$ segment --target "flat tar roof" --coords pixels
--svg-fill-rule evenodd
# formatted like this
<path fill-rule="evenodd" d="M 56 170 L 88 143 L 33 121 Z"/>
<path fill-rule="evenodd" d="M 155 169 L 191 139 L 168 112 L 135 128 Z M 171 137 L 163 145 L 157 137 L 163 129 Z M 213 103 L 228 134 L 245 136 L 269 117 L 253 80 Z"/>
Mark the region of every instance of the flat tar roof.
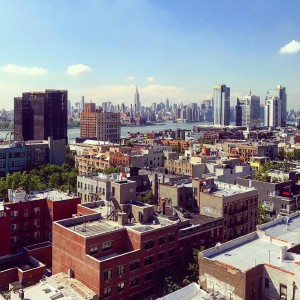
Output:
<path fill-rule="evenodd" d="M 275 238 L 291 243 L 296 244 L 300 244 L 300 216 L 299 212 L 298 212 L 289 216 L 283 217 L 281 217 L 273 221 L 257 227 L 261 230 L 263 231 L 268 235 L 274 238 Z"/>
<path fill-rule="evenodd" d="M 287 271 L 295 273 L 297 266 L 294 259 L 289 258 L 282 261 L 279 259 L 281 250 L 283 246 L 283 244 L 276 241 L 272 241 L 265 239 L 261 239 L 256 234 L 256 238 L 252 239 L 245 240 L 244 242 L 223 251 L 216 251 L 209 254 L 209 249 L 207 255 L 203 254 L 206 258 L 224 263 L 225 264 L 232 266 L 244 272 L 245 271 L 254 267 L 260 264 L 269 264 L 276 267 L 283 269 Z"/>

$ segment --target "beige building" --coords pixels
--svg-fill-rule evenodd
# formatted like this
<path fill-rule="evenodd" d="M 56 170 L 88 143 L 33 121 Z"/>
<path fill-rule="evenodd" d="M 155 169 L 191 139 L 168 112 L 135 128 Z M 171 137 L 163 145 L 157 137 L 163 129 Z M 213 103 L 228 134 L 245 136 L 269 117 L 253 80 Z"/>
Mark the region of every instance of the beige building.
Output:
<path fill-rule="evenodd" d="M 174 174 L 186 175 L 194 177 L 201 177 L 205 172 L 206 168 L 204 163 L 192 163 L 187 159 L 180 159 L 174 160 L 170 159 L 172 160 L 165 160 L 164 166 L 168 171 L 169 173 Z"/>
<path fill-rule="evenodd" d="M 81 112 L 80 117 L 80 138 L 95 138 L 102 141 L 109 141 L 113 143 L 119 143 L 120 139 L 120 113 L 104 112 L 103 113 L 102 108 L 96 108 L 95 103 L 85 103 L 85 107 L 83 112 Z"/>
<path fill-rule="evenodd" d="M 100 173 L 99 174 L 87 175 L 77 175 L 77 194 L 81 199 L 82 203 L 98 201 L 99 200 L 105 200 L 107 201 L 111 199 L 111 197 L 118 199 L 119 204 L 125 204 L 130 202 L 136 200 L 136 182 L 122 177 L 118 174 L 113 174 L 107 175 Z"/>
<path fill-rule="evenodd" d="M 99 152 L 98 147 L 94 147 L 91 149 L 86 150 L 80 155 L 76 155 L 75 158 L 75 166 L 78 170 L 79 174 L 85 174 L 85 175 L 93 173 L 98 170 L 102 169 L 102 170 L 110 166 L 110 152 Z"/>

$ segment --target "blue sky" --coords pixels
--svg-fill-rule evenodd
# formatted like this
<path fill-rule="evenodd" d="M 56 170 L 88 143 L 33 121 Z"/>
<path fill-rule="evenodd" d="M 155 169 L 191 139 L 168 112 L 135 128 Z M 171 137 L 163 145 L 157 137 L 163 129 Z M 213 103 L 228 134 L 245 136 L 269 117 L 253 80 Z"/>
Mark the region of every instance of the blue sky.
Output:
<path fill-rule="evenodd" d="M 250 1 L 230 0 L 144 0 L 102 1 L 74 0 L 66 1 L 0 0 L 0 43 L 1 47 L 0 64 L 0 106 L 8 109 L 13 107 L 13 97 L 27 91 L 43 90 L 49 88 L 68 89 L 71 102 L 78 101 L 83 94 L 87 100 L 100 104 L 103 100 L 130 104 L 133 100 L 135 85 L 139 88 L 142 104 L 147 105 L 169 97 L 171 103 L 183 103 L 198 102 L 211 97 L 214 85 L 224 83 L 231 87 L 231 105 L 236 103 L 236 97 L 247 94 L 250 90 L 261 97 L 263 103 L 267 89 L 272 88 L 279 84 L 286 86 L 288 95 L 288 107 L 300 109 L 300 20 L 299 16 L 300 1 L 254 0 Z"/>

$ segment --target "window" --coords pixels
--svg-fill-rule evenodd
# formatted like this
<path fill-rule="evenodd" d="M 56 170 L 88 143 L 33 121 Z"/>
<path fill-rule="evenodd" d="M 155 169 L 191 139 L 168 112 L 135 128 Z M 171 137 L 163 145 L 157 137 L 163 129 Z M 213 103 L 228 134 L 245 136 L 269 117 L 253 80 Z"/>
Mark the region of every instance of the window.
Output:
<path fill-rule="evenodd" d="M 102 250 L 103 252 L 111 250 L 113 247 L 113 242 L 111 241 L 107 242 L 106 242 L 102 244 Z"/>
<path fill-rule="evenodd" d="M 90 249 L 90 255 L 94 255 L 98 253 L 98 245 L 93 245 L 95 246 L 91 246 Z"/>
<path fill-rule="evenodd" d="M 29 235 L 27 232 L 24 236 L 24 242 L 27 243 L 29 242 Z"/>
<path fill-rule="evenodd" d="M 24 216 L 25 218 L 29 217 L 29 211 L 30 210 L 26 209 L 24 211 Z"/>
<path fill-rule="evenodd" d="M 287 297 L 287 286 L 283 284 L 280 284 L 280 299 L 284 298 L 285 300 Z"/>
<path fill-rule="evenodd" d="M 144 276 L 144 282 L 150 281 L 154 279 L 155 275 L 154 277 L 154 272 L 149 272 L 151 273 L 146 273 Z"/>
<path fill-rule="evenodd" d="M 124 274 L 125 272 L 125 265 L 121 265 L 117 267 L 117 274 L 120 275 Z"/>
<path fill-rule="evenodd" d="M 28 222 L 25 222 L 24 225 L 24 230 L 28 230 Z"/>
<path fill-rule="evenodd" d="M 166 237 L 162 236 L 158 238 L 158 244 L 159 246 L 164 244 L 165 242 L 165 238 Z"/>
<path fill-rule="evenodd" d="M 11 231 L 12 233 L 16 231 L 18 228 L 18 224 L 11 224 Z"/>
<path fill-rule="evenodd" d="M 227 214 L 227 205 L 224 205 L 224 214 Z"/>
<path fill-rule="evenodd" d="M 174 249 L 170 249 L 168 253 L 169 258 L 170 257 L 173 257 L 175 253 L 175 249 L 173 248 Z"/>
<path fill-rule="evenodd" d="M 269 288 L 269 279 L 267 278 L 265 278 L 265 288 Z"/>
<path fill-rule="evenodd" d="M 18 211 L 12 211 L 11 214 L 11 218 L 14 219 L 18 216 Z"/>
<path fill-rule="evenodd" d="M 120 282 L 119 284 L 118 282 L 117 288 L 117 292 L 122 292 L 124 290 L 125 286 L 124 282 Z"/>
<path fill-rule="evenodd" d="M 130 281 L 130 285 L 128 286 L 132 287 L 137 286 L 139 284 L 140 280 L 140 278 L 138 277 L 134 277 L 136 278 L 132 278 Z"/>
<path fill-rule="evenodd" d="M 150 249 L 154 247 L 154 240 L 148 240 L 150 241 L 146 241 L 144 245 L 145 245 L 145 250 L 146 250 Z"/>
<path fill-rule="evenodd" d="M 35 219 L 34 224 L 37 228 L 40 227 L 40 220 L 36 220 Z"/>
<path fill-rule="evenodd" d="M 165 256 L 165 254 L 166 253 L 162 252 L 158 254 L 158 261 L 160 261 L 164 260 Z"/>
<path fill-rule="evenodd" d="M 137 260 L 130 263 L 130 271 L 132 271 L 137 270 L 140 266 L 140 260 Z"/>
<path fill-rule="evenodd" d="M 106 287 L 108 288 L 104 288 L 104 298 L 106 298 L 112 295 L 112 287 Z"/>
<path fill-rule="evenodd" d="M 37 239 L 40 239 L 40 232 L 38 231 L 34 233 L 34 237 Z"/>
<path fill-rule="evenodd" d="M 40 209 L 41 208 L 37 207 L 35 208 L 34 209 L 34 214 L 39 215 L 40 215 Z"/>
<path fill-rule="evenodd" d="M 146 257 L 144 260 L 144 265 L 146 266 L 150 265 L 154 263 L 154 256 L 148 256 L 150 257 Z"/>
<path fill-rule="evenodd" d="M 16 236 L 12 237 L 11 240 L 12 244 L 16 244 L 18 241 L 18 237 Z"/>
<path fill-rule="evenodd" d="M 112 270 L 108 270 L 104 272 L 104 280 L 110 280 L 112 277 Z"/>
<path fill-rule="evenodd" d="M 173 234 L 169 234 L 169 242 L 171 242 L 175 241 L 175 235 Z"/>

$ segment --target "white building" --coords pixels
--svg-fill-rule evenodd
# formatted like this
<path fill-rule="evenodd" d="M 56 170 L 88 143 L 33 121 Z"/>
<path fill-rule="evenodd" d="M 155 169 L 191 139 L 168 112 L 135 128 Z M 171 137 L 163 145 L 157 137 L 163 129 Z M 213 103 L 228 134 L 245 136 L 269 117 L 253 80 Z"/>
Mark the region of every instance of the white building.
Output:
<path fill-rule="evenodd" d="M 286 124 L 287 99 L 286 88 L 280 85 L 279 85 L 274 89 L 268 89 L 267 94 L 265 102 L 265 125 L 266 127 L 270 127 L 285 126 Z"/>
<path fill-rule="evenodd" d="M 214 125 L 223 126 L 228 126 L 230 123 L 230 88 L 225 85 L 219 85 L 214 87 L 213 93 L 214 107 Z"/>

